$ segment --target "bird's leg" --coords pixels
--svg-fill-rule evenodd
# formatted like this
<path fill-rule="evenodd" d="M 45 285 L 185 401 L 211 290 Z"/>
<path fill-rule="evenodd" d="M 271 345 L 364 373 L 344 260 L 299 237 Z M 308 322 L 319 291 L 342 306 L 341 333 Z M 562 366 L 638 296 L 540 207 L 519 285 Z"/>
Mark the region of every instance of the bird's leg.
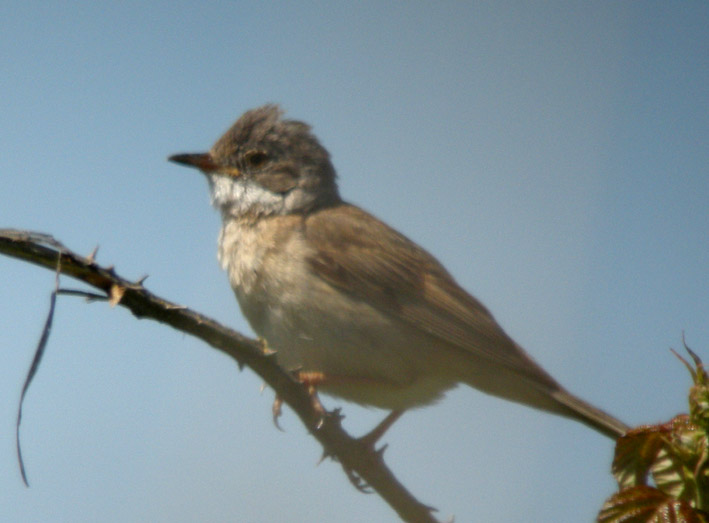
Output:
<path fill-rule="evenodd" d="M 368 433 L 357 440 L 367 446 L 373 448 L 377 442 L 384 434 L 403 414 L 405 410 L 393 410 L 373 429 Z"/>
<path fill-rule="evenodd" d="M 317 393 L 317 386 L 326 380 L 324 373 L 313 371 L 298 371 L 296 374 L 298 381 L 305 385 L 313 407 L 319 416 L 319 421 L 316 427 L 319 429 L 322 425 L 324 418 L 327 413 L 320 400 Z"/>
<path fill-rule="evenodd" d="M 273 422 L 278 430 L 283 431 L 283 430 L 278 421 L 282 413 L 282 407 L 283 401 L 281 397 L 276 393 L 272 407 Z M 258 337 L 261 353 L 265 356 L 271 357 L 275 355 L 276 351 L 269 348 L 268 344 L 265 338 Z M 265 386 L 265 382 L 262 386 L 262 391 Z"/>
<path fill-rule="evenodd" d="M 319 429 L 322 425 L 327 412 L 319 399 L 317 392 L 317 386 L 322 383 L 326 379 L 324 374 L 320 372 L 310 371 L 293 371 L 294 376 L 297 381 L 303 384 L 307 387 L 307 391 L 311 401 L 311 405 L 318 415 L 319 419 L 315 429 Z M 278 422 L 278 418 L 282 415 L 282 408 L 283 400 L 277 393 L 272 407 L 273 421 L 275 426 L 280 430 L 282 430 Z"/>

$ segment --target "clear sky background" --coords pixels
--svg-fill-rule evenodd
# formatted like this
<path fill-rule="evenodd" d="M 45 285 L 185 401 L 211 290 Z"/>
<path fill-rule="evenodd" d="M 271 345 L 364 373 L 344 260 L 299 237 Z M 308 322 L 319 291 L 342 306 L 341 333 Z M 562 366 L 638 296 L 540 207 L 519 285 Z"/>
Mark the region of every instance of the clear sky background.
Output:
<path fill-rule="evenodd" d="M 661 421 L 685 410 L 689 374 L 667 349 L 680 348 L 683 329 L 691 346 L 709 362 L 709 5 L 705 2 L 436 2 L 291 2 L 96 2 L 77 4 L 27 1 L 0 5 L 0 225 L 49 232 L 75 251 L 88 254 L 99 243 L 98 261 L 133 279 L 148 273 L 147 288 L 250 334 L 216 258 L 217 214 L 209 207 L 206 183 L 199 174 L 166 162 L 169 153 L 206 150 L 243 111 L 266 102 L 280 102 L 291 117 L 308 121 L 333 156 L 343 196 L 392 224 L 436 255 L 465 287 L 483 301 L 512 336 L 567 388 L 631 424 Z M 287 408 L 280 433 L 271 423 L 272 390 L 259 393 L 260 379 L 200 342 L 105 304 L 60 297 L 46 356 L 25 403 L 22 442 L 31 489 L 23 487 L 15 459 L 14 426 L 19 393 L 46 315 L 53 273 L 0 256 L 0 521 L 287 521 L 393 521 L 396 515 L 376 496 L 356 493 L 335 462 L 317 463 L 321 450 Z M 417 497 L 459 521 L 590 521 L 615 485 L 609 473 L 612 442 L 581 425 L 460 388 L 436 406 L 406 414 L 386 436 L 388 464 Z M 344 404 L 345 427 L 356 435 L 368 431 L 385 413 Z"/>

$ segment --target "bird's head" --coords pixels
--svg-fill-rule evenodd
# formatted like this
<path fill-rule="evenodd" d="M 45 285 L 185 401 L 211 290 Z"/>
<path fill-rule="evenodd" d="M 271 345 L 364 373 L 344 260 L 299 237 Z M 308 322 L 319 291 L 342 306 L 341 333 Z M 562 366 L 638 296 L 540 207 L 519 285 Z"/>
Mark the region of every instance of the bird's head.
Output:
<path fill-rule="evenodd" d="M 336 175 L 329 154 L 312 133 L 308 125 L 299 121 L 284 119 L 282 111 L 275 105 L 267 105 L 245 112 L 207 153 L 180 154 L 169 157 L 170 161 L 198 168 L 207 176 L 210 185 L 213 205 L 220 209 L 224 217 L 256 216 L 301 213 L 332 204 L 340 201 L 335 179 Z"/>

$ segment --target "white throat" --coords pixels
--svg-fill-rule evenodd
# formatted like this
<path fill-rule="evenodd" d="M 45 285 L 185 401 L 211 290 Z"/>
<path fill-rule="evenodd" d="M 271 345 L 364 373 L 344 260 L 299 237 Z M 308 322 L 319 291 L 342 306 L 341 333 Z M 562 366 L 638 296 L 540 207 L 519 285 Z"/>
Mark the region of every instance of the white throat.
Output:
<path fill-rule="evenodd" d="M 211 199 L 212 205 L 220 210 L 224 215 L 239 216 L 251 213 L 266 214 L 280 214 L 284 212 L 286 200 L 284 195 L 272 192 L 251 180 L 240 178 L 232 178 L 222 175 L 210 175 L 208 178 L 211 191 Z"/>

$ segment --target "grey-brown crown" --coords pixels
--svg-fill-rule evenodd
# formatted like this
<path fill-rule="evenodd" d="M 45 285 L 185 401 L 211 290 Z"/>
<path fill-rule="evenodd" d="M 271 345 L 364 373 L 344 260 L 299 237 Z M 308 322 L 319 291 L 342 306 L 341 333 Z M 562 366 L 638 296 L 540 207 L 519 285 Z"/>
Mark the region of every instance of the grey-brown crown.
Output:
<path fill-rule="evenodd" d="M 213 204 L 219 208 L 225 217 L 299 213 L 307 212 L 316 208 L 334 205 L 341 201 L 337 189 L 335 172 L 328 152 L 311 132 L 309 126 L 302 122 L 282 118 L 283 113 L 277 105 L 270 104 L 245 112 L 235 123 L 214 145 L 208 153 L 188 153 L 173 155 L 168 160 L 184 165 L 197 168 L 206 175 L 210 183 Z"/>
<path fill-rule="evenodd" d="M 210 152 L 212 157 L 217 164 L 235 167 L 265 187 L 276 192 L 284 192 L 296 187 L 320 191 L 324 200 L 338 194 L 335 179 L 336 175 L 328 152 L 311 132 L 310 126 L 302 122 L 283 118 L 283 111 L 276 104 L 269 104 L 245 112 L 221 138 L 215 143 Z M 258 154 L 262 164 L 250 164 L 254 154 Z"/>

